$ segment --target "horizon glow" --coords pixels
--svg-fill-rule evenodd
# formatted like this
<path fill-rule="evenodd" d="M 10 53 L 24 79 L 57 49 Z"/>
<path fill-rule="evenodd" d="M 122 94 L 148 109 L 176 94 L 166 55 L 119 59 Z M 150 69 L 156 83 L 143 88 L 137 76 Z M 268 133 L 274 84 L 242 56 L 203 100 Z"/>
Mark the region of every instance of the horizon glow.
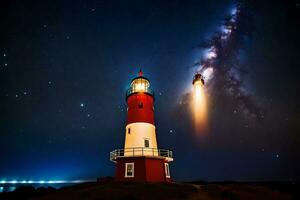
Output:
<path fill-rule="evenodd" d="M 96 180 L 41 180 L 37 181 L 33 180 L 11 180 L 5 181 L 7 180 L 1 180 L 0 184 L 55 184 L 72 183 L 77 183 L 92 182 Z"/>

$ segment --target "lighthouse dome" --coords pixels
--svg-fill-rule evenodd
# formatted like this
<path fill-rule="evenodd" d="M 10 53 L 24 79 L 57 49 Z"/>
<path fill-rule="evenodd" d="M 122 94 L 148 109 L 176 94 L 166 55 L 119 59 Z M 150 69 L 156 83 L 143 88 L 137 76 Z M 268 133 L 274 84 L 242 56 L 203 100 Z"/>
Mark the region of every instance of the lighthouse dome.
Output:
<path fill-rule="evenodd" d="M 149 94 L 153 96 L 154 95 L 150 87 L 150 83 L 148 79 L 142 75 L 141 71 L 140 71 L 138 76 L 133 79 L 132 80 L 130 86 L 131 87 L 127 90 L 126 97 L 130 96 L 131 94 L 138 93 L 145 93 Z"/>

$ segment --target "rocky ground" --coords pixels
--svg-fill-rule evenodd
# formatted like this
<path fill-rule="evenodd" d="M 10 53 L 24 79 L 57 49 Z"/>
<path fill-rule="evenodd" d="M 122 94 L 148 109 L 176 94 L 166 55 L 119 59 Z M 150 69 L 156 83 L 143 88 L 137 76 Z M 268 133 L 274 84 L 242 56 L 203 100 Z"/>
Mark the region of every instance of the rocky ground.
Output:
<path fill-rule="evenodd" d="M 35 189 L 29 186 L 18 188 L 15 192 L 9 193 L 4 193 L 0 194 L 0 199 L 35 199 L 39 200 L 62 199 L 68 199 L 72 200 L 83 199 L 91 199 L 95 200 L 110 199 L 135 200 L 135 199 L 156 200 L 181 199 L 202 200 L 215 200 L 219 199 L 224 200 L 235 200 L 239 199 L 244 200 L 251 200 L 262 199 L 266 200 L 289 199 L 299 199 L 299 184 L 295 183 L 287 182 L 249 183 L 237 183 L 233 182 L 213 183 L 196 182 L 186 183 L 171 183 L 167 184 L 157 183 L 116 183 L 112 181 L 106 182 L 99 182 L 79 184 L 74 186 L 66 187 L 60 189 L 46 188 L 41 188 Z"/>

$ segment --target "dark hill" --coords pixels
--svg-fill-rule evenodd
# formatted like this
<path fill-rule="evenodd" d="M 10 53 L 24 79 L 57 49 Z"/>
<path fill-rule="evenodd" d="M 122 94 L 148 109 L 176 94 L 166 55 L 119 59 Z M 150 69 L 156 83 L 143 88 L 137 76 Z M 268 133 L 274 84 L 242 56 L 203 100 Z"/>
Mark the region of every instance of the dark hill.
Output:
<path fill-rule="evenodd" d="M 83 199 L 91 199 L 95 200 L 108 199 L 135 200 L 135 199 L 156 200 L 181 199 L 189 199 L 214 200 L 218 199 L 225 200 L 235 200 L 239 199 L 246 200 L 262 199 L 266 200 L 289 199 L 297 199 L 296 195 L 298 184 L 286 183 L 275 183 L 271 182 L 267 183 L 237 183 L 233 182 L 213 183 L 196 182 L 190 183 L 171 183 L 167 184 L 157 183 L 153 184 L 149 183 L 123 183 L 105 182 L 103 183 L 96 182 L 92 183 L 88 183 L 80 184 L 55 190 L 52 188 L 42 190 L 40 189 L 35 190 L 31 188 L 21 188 L 12 193 L 0 194 L 0 199 L 36 199 L 40 200 L 61 199 L 68 199 L 72 200 Z"/>

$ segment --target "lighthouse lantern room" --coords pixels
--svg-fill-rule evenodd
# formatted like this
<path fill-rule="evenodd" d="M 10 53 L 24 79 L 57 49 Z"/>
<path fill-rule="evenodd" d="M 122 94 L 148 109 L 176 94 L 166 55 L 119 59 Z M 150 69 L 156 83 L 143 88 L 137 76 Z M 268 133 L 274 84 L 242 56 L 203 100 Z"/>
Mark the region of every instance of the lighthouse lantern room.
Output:
<path fill-rule="evenodd" d="M 158 149 L 156 135 L 156 129 L 154 121 L 154 94 L 150 87 L 150 83 L 148 79 L 144 77 L 142 71 L 140 70 L 137 77 L 132 80 L 129 88 L 126 93 L 127 109 L 127 118 L 125 134 L 125 142 L 124 149 L 117 149 L 111 152 L 110 153 L 110 160 L 116 163 L 116 181 L 154 182 L 170 182 L 171 180 L 169 164 L 173 160 L 172 151 L 162 149 Z"/>

